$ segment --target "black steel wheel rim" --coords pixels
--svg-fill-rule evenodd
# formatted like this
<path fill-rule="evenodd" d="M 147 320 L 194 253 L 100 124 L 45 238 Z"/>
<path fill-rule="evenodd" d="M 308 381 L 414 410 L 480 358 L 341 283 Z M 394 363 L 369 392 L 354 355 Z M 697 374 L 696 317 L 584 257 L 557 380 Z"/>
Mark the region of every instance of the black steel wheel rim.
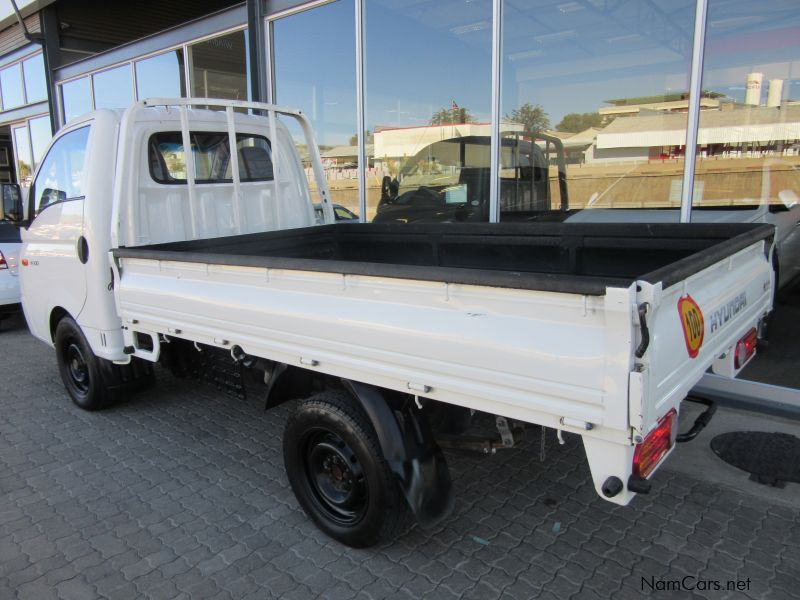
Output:
<path fill-rule="evenodd" d="M 72 386 L 77 393 L 81 395 L 88 395 L 90 387 L 90 378 L 89 369 L 81 349 L 74 341 L 70 341 L 67 346 L 64 353 L 65 362 L 70 381 Z"/>
<path fill-rule="evenodd" d="M 361 520 L 366 512 L 368 501 L 368 488 L 361 464 L 353 450 L 337 435 L 329 431 L 318 431 L 310 432 L 306 437 L 306 442 L 302 446 L 306 478 L 317 506 L 327 518 L 340 525 L 353 526 Z"/>

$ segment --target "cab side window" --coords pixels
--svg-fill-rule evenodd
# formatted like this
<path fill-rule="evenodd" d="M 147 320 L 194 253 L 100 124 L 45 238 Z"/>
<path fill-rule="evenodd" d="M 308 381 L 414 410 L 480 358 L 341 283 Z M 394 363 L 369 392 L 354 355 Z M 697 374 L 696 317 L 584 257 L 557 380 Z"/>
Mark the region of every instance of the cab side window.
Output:
<path fill-rule="evenodd" d="M 33 207 L 34 215 L 38 215 L 42 210 L 53 203 L 81 198 L 85 195 L 83 178 L 86 152 L 90 128 L 88 126 L 68 133 L 58 139 L 48 152 L 31 189 L 30 196 L 33 200 Z"/>

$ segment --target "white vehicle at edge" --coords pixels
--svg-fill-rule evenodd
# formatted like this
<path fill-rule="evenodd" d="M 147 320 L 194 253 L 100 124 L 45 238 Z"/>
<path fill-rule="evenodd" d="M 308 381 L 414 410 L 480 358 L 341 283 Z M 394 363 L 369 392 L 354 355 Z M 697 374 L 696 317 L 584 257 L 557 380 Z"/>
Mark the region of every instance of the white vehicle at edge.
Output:
<path fill-rule="evenodd" d="M 440 523 L 453 507 L 453 492 L 446 461 L 428 421 L 431 411 L 480 411 L 495 415 L 499 436 L 480 445 L 488 453 L 514 445 L 516 432 L 526 423 L 580 435 L 598 495 L 621 506 L 650 489 L 649 478 L 675 448 L 679 406 L 708 368 L 732 377 L 753 357 L 755 328 L 772 306 L 773 272 L 767 259 L 775 229 L 766 225 L 736 224 L 692 225 L 518 224 L 336 224 L 320 157 L 308 120 L 298 111 L 258 103 L 204 99 L 141 100 L 123 113 L 100 110 L 71 121 L 53 140 L 32 184 L 20 262 L 24 312 L 33 335 L 55 347 L 60 373 L 71 398 L 81 409 L 96 410 L 107 404 L 116 389 L 149 377 L 156 362 L 178 374 L 195 373 L 199 353 L 225 360 L 247 383 L 260 384 L 267 408 L 299 398 L 283 433 L 284 464 L 299 504 L 325 533 L 350 546 L 368 546 L 399 533 L 409 509 L 424 527 Z M 283 119 L 297 119 L 305 135 L 324 219 L 319 226 L 300 157 Z"/>
<path fill-rule="evenodd" d="M 16 222 L 21 215 L 17 215 L 20 198 L 14 196 L 14 188 L 3 184 L 3 202 L 0 208 L 0 320 L 9 311 L 18 309 L 21 301 L 21 296 L 18 272 L 18 259 L 21 248 L 21 237 Z"/>
<path fill-rule="evenodd" d="M 800 197 L 795 189 L 774 189 L 773 179 L 770 175 L 771 169 L 777 165 L 796 173 L 795 180 L 800 186 L 800 173 L 797 166 L 789 165 L 779 159 L 767 158 L 762 169 L 761 197 L 746 203 L 744 199 L 732 206 L 694 206 L 691 217 L 693 223 L 765 223 L 775 226 L 775 241 L 771 262 L 778 275 L 777 288 L 783 287 L 800 275 Z M 591 208 L 593 200 L 589 200 L 589 208 L 579 211 L 567 218 L 566 222 L 577 223 L 645 222 L 664 223 L 678 221 L 679 209 L 623 209 Z M 597 194 L 594 198 L 598 199 L 603 195 Z"/>

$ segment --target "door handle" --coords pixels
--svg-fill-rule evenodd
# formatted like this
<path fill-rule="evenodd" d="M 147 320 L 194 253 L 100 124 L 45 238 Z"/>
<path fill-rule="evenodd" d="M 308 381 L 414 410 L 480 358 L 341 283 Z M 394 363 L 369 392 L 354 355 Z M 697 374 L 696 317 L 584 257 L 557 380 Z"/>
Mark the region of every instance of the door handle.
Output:
<path fill-rule="evenodd" d="M 89 249 L 87 240 L 83 236 L 79 236 L 77 243 L 77 254 L 79 261 L 83 264 L 87 264 L 89 257 Z"/>

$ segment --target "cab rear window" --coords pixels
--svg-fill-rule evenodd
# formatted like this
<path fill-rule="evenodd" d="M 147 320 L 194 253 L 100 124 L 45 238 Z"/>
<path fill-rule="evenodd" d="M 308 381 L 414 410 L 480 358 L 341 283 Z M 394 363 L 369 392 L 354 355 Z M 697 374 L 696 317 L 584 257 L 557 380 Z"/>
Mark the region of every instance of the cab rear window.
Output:
<path fill-rule="evenodd" d="M 200 184 L 211 183 L 232 183 L 232 164 L 228 132 L 190 132 L 191 151 L 195 182 Z M 155 133 L 150 137 L 148 145 L 148 158 L 150 174 L 154 181 L 161 184 L 187 184 L 187 161 L 181 131 Z M 237 134 L 236 150 L 238 158 L 239 179 L 243 182 L 273 181 L 273 166 L 270 143 L 265 137 L 251 134 Z"/>

